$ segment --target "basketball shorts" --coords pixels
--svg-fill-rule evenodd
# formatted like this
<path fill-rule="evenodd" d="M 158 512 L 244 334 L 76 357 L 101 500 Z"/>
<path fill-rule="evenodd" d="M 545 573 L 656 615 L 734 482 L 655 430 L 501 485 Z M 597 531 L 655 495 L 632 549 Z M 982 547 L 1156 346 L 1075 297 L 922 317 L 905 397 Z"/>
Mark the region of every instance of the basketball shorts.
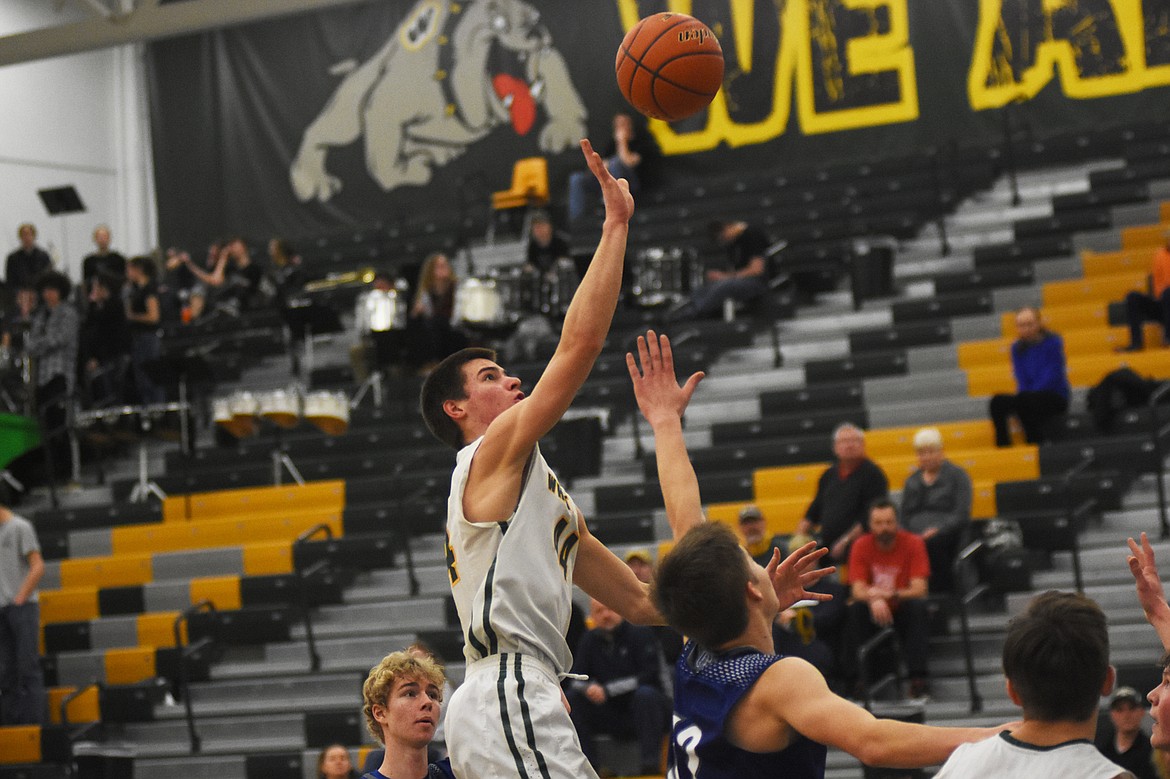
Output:
<path fill-rule="evenodd" d="M 552 668 L 530 655 L 509 653 L 489 656 L 469 665 L 463 684 L 453 694 L 447 709 L 445 724 L 446 740 L 454 774 L 461 779 L 474 779 L 478 777 L 537 779 L 596 779 L 597 775 L 583 754 L 575 729 L 562 701 L 559 680 Z"/>

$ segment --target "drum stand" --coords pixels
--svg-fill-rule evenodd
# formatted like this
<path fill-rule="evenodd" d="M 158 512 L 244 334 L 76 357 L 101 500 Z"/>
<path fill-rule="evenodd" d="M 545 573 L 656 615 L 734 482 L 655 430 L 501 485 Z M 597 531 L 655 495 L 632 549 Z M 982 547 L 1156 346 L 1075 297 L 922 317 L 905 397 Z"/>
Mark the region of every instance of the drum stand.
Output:
<path fill-rule="evenodd" d="M 274 486 L 282 485 L 283 472 L 286 470 L 298 486 L 304 486 L 305 482 L 299 470 L 283 446 L 283 436 L 278 426 L 275 447 L 271 453 Z"/>
<path fill-rule="evenodd" d="M 149 478 L 147 447 L 146 440 L 140 440 L 139 444 L 138 471 L 138 480 L 130 492 L 129 501 L 134 503 L 145 502 L 150 495 L 156 496 L 160 502 L 166 499 L 167 495 L 158 484 Z"/>
<path fill-rule="evenodd" d="M 371 392 L 375 408 L 379 409 L 383 407 L 384 393 L 384 372 L 380 367 L 371 371 L 369 375 L 358 388 L 350 402 L 350 410 L 358 408 L 367 393 Z"/>

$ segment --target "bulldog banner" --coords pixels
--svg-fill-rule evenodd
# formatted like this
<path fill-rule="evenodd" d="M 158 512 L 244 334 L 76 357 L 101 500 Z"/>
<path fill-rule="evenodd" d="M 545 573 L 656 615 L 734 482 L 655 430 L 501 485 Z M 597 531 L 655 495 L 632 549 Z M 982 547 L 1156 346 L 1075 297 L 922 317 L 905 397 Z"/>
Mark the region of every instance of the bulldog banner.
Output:
<path fill-rule="evenodd" d="M 162 240 L 195 248 L 220 233 L 297 236 L 348 226 L 390 221 L 424 209 L 484 208 L 489 191 L 506 188 L 514 160 L 535 155 L 548 156 L 555 200 L 567 174 L 581 165 L 575 141 L 586 133 L 604 147 L 614 112 L 627 110 L 613 79 L 614 54 L 625 31 L 646 14 L 667 10 L 698 15 L 719 35 L 726 61 L 724 88 L 705 112 L 672 126 L 655 120 L 648 125 L 663 153 L 661 177 L 721 174 L 913 152 L 931 144 L 1000 144 L 1005 105 L 1035 136 L 1170 117 L 1170 0 L 786 0 L 594 0 L 571 3 L 546 0 L 385 0 L 156 43 L 148 49 Z"/>

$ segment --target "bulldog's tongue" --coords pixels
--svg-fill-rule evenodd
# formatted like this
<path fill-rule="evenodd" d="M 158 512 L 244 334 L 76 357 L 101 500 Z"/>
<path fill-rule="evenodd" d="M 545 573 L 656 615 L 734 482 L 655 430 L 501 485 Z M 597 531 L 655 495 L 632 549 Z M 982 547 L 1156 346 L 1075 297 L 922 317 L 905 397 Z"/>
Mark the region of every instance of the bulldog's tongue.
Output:
<path fill-rule="evenodd" d="M 517 134 L 524 135 L 528 133 L 534 124 L 536 116 L 536 104 L 531 94 L 528 84 L 524 81 L 508 74 L 497 74 L 493 79 L 493 86 L 497 96 L 509 107 L 513 128 Z"/>

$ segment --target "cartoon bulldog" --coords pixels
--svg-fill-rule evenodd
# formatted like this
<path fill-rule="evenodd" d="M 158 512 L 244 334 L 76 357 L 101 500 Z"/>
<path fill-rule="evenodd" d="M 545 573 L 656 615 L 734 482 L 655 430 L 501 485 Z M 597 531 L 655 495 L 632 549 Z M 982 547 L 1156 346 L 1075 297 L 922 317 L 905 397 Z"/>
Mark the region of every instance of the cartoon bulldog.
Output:
<path fill-rule="evenodd" d="M 538 106 L 542 106 L 548 119 L 538 138 L 540 150 L 554 155 L 585 135 L 586 108 L 572 83 L 563 56 L 553 46 L 535 8 L 519 0 L 420 0 L 377 54 L 348 74 L 319 116 L 308 126 L 290 171 L 291 184 L 299 201 L 327 201 L 341 189 L 342 181 L 326 172 L 326 156 L 330 147 L 348 145 L 364 135 L 368 172 L 386 190 L 429 182 L 436 167 L 447 164 L 496 127 L 508 121 L 517 134 L 526 135 L 536 123 Z"/>

